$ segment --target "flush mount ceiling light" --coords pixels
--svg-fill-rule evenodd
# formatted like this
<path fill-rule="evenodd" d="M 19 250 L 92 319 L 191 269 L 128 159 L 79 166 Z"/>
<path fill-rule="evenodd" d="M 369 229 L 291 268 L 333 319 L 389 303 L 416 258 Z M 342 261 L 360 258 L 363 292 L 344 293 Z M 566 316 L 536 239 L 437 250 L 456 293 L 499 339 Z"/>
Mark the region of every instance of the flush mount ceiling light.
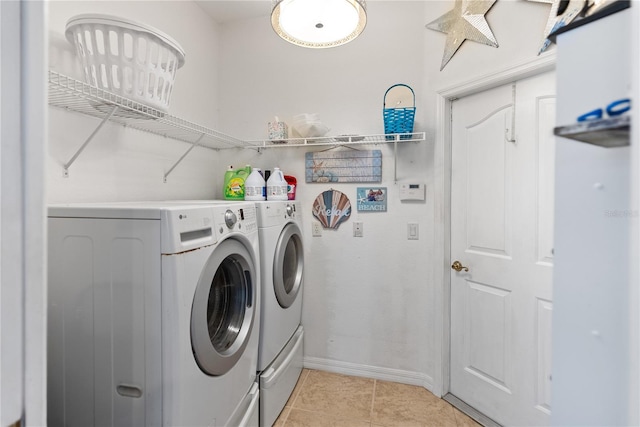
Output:
<path fill-rule="evenodd" d="M 271 17 L 272 25 L 277 34 L 286 41 L 303 47 L 314 48 L 325 48 L 339 46 L 349 42 L 354 39 L 364 30 L 366 23 L 366 9 L 365 0 L 273 0 L 273 7 Z"/>

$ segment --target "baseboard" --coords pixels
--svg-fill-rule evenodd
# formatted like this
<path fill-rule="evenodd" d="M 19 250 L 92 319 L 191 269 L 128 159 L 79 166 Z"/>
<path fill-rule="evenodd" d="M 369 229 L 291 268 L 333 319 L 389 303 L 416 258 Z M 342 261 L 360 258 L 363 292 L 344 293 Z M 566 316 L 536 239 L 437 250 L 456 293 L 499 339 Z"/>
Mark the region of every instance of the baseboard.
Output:
<path fill-rule="evenodd" d="M 433 393 L 433 379 L 429 376 L 425 374 L 416 372 L 388 368 L 384 368 L 372 366 L 312 357 L 304 357 L 303 364 L 304 368 L 326 371 L 346 375 L 365 377 L 380 380 L 412 385 L 423 387 Z"/>
<path fill-rule="evenodd" d="M 502 427 L 502 426 L 490 418 L 480 412 L 455 396 L 449 393 L 442 397 L 443 399 L 462 412 L 474 420 L 481 425 L 485 427 Z"/>

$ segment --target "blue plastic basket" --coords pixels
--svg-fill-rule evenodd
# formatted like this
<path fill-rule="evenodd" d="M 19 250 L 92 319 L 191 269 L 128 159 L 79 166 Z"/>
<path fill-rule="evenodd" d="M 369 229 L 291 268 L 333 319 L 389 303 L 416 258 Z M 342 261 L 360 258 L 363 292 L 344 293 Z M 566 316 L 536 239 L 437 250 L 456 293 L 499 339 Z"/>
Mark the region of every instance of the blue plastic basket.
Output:
<path fill-rule="evenodd" d="M 385 134 L 409 134 L 413 133 L 414 120 L 415 116 L 415 95 L 413 90 L 408 86 L 404 84 L 397 84 L 390 87 L 385 93 L 383 109 L 383 114 Z M 399 89 L 406 88 L 410 91 L 410 97 L 404 96 L 397 97 L 390 96 L 389 92 L 395 88 Z M 399 139 L 411 139 L 411 135 L 401 135 Z M 394 136 L 386 136 L 386 140 L 393 140 Z M 394 108 L 391 108 L 393 103 Z"/>

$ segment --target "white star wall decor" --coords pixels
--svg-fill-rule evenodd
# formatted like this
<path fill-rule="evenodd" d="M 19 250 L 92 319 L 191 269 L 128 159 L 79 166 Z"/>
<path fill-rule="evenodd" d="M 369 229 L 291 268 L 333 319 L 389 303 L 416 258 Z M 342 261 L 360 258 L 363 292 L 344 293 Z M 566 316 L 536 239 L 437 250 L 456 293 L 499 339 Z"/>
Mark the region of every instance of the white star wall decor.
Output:
<path fill-rule="evenodd" d="M 453 9 L 425 26 L 430 29 L 442 32 L 447 34 L 442 62 L 440 70 L 444 68 L 465 40 L 471 40 L 497 48 L 498 44 L 484 16 L 497 0 L 456 0 Z"/>
<path fill-rule="evenodd" d="M 544 40 L 539 50 L 538 56 L 550 46 L 551 42 L 548 37 L 552 32 L 572 22 L 582 11 L 584 9 L 586 0 L 570 0 L 568 5 L 561 15 L 557 15 L 561 0 L 526 0 L 529 1 L 551 4 L 551 9 L 544 32 Z"/>

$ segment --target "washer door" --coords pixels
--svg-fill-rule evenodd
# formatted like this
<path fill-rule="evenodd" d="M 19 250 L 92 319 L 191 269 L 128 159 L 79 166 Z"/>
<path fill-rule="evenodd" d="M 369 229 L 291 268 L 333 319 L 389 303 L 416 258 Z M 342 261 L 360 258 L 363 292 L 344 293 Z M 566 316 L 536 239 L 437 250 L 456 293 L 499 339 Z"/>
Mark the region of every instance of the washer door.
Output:
<path fill-rule="evenodd" d="M 273 276 L 273 282 L 275 294 L 279 305 L 283 308 L 287 308 L 293 304 L 301 287 L 303 278 L 303 264 L 304 266 L 303 253 L 302 236 L 299 227 L 294 223 L 289 223 L 284 228 L 280 235 L 277 243 L 274 257 Z"/>
<path fill-rule="evenodd" d="M 229 371 L 241 357 L 250 337 L 255 315 L 255 294 L 256 279 L 255 268 L 249 250 L 237 240 L 229 239 L 220 243 L 210 256 L 198 282 L 193 301 L 191 316 L 191 336 L 192 348 L 196 362 L 203 372 L 211 376 L 222 375 Z"/>

